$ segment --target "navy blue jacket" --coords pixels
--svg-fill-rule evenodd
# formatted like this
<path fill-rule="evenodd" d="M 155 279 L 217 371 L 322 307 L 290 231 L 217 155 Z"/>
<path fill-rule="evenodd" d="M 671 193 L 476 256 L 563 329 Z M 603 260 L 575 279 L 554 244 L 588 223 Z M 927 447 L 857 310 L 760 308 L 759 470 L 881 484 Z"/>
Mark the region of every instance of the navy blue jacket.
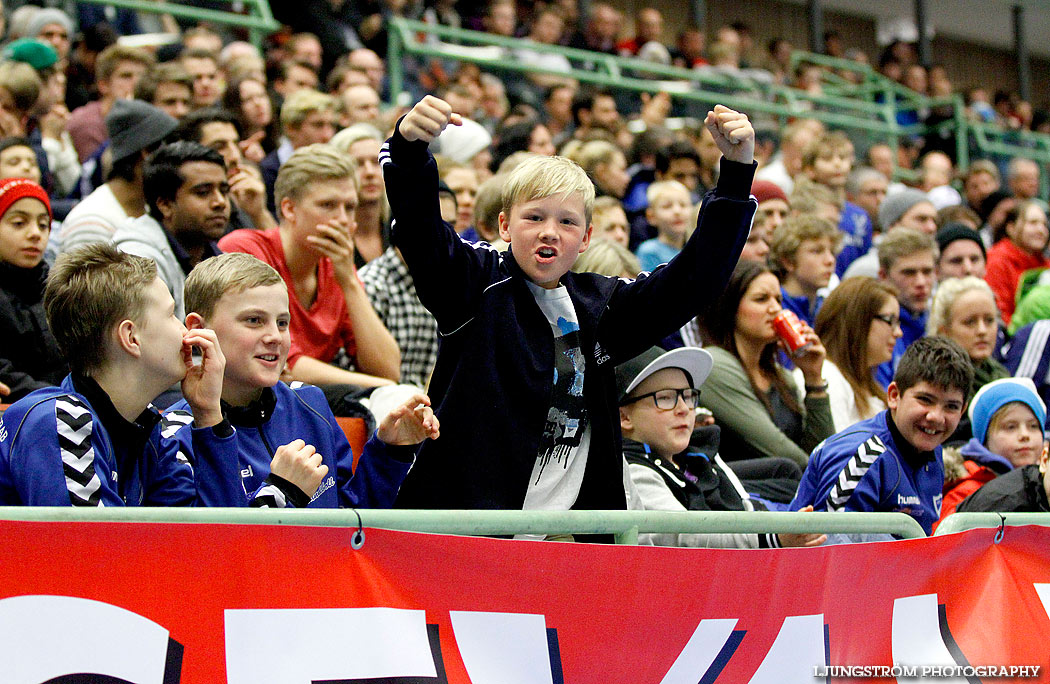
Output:
<path fill-rule="evenodd" d="M 423 444 L 415 465 L 403 485 L 396 505 L 411 508 L 448 508 L 521 509 L 551 402 L 554 371 L 554 343 L 551 328 L 527 286 L 527 279 L 510 252 L 499 253 L 490 246 L 465 244 L 439 216 L 437 168 L 425 142 L 408 142 L 396 131 L 379 154 L 393 213 L 393 242 L 401 251 L 416 284 L 420 301 L 437 319 L 440 335 L 439 352 L 429 391 L 441 424 L 441 438 Z M 574 509 L 624 509 L 626 502 L 622 478 L 622 456 L 614 366 L 641 353 L 681 327 L 721 293 L 740 255 L 757 203 L 748 196 L 755 167 L 723 160 L 719 187 L 706 196 L 696 231 L 677 258 L 635 281 L 569 272 L 561 278 L 577 314 L 581 346 L 586 359 L 583 393 L 592 432 L 584 478 Z"/>

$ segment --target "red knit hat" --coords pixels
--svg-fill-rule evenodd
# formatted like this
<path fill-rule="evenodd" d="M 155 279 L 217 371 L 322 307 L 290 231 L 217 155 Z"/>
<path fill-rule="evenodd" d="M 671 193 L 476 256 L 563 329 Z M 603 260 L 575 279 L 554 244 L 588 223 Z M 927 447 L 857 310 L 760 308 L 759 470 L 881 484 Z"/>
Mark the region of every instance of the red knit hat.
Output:
<path fill-rule="evenodd" d="M 762 180 L 754 180 L 751 191 L 759 203 L 773 199 L 779 199 L 788 204 L 788 198 L 783 189 L 778 185 L 770 181 Z"/>
<path fill-rule="evenodd" d="M 49 217 L 53 219 L 49 198 L 45 190 L 39 185 L 31 180 L 22 178 L 9 178 L 0 180 L 0 218 L 4 215 L 12 204 L 23 198 L 30 197 L 40 200 L 47 210 Z"/>

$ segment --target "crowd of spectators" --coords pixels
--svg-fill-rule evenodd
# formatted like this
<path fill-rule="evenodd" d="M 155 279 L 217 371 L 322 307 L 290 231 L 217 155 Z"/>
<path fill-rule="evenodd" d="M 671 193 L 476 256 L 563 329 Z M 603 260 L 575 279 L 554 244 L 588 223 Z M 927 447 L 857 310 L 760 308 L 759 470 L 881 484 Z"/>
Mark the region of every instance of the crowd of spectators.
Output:
<path fill-rule="evenodd" d="M 895 147 L 828 127 L 804 107 L 784 126 L 754 116 L 754 223 L 713 291 L 673 290 L 665 264 L 694 255 L 711 198 L 726 200 L 745 174 L 726 155 L 729 134 L 661 88 L 640 96 L 582 85 L 571 77 L 606 53 L 695 70 L 713 91 L 760 98 L 770 84 L 797 89 L 818 109 L 822 84 L 860 82 L 863 71 L 791 62 L 792 46 L 781 38 L 757 47 L 749 25 L 739 22 L 708 31 L 685 25 L 671 40 L 660 11 L 644 7 L 629 21 L 612 5 L 596 1 L 582 17 L 575 2 L 350 2 L 273 3 L 283 29 L 260 50 L 229 27 L 181 24 L 169 17 L 80 5 L 76 15 L 26 4 L 7 15 L 0 76 L 0 396 L 8 404 L 60 384 L 77 392 L 113 349 L 80 350 L 89 360 L 71 361 L 46 301 L 51 266 L 66 274 L 101 242 L 152 261 L 180 322 L 198 331 L 211 316 L 187 303 L 194 271 L 226 252 L 244 252 L 271 266 L 243 289 L 271 288 L 284 307 L 271 316 L 289 342 L 257 355 L 268 379 L 321 386 L 324 398 L 268 393 L 267 421 L 278 403 L 377 420 L 386 446 L 438 435 L 426 391 L 437 377 L 436 415 L 447 422 L 446 447 L 427 445 L 422 454 L 485 448 L 442 402 L 451 396 L 462 413 L 465 364 L 440 370 L 443 349 L 463 349 L 443 322 L 478 326 L 462 317 L 473 300 L 433 274 L 444 252 L 424 258 L 397 237 L 398 218 L 438 215 L 458 243 L 446 251 L 456 268 L 474 269 L 457 250 L 459 240 L 486 255 L 509 250 L 516 202 L 547 197 L 507 194 L 536 157 L 565 156 L 590 178 L 596 198 L 585 201 L 590 232 L 567 282 L 593 272 L 666 296 L 652 310 L 675 304 L 692 319 L 660 340 L 624 344 L 636 354 L 657 341 L 666 350 L 704 346 L 706 357 L 684 355 L 681 368 L 651 349 L 617 388 L 623 444 L 623 506 L 752 509 L 889 510 L 865 486 L 829 491 L 813 468 L 842 469 L 835 434 L 862 422 L 870 432 L 864 471 L 877 478 L 886 441 L 909 466 L 931 454 L 954 506 L 994 476 L 1019 468 L 1040 485 L 1048 460 L 1043 440 L 1050 342 L 1050 230 L 1040 182 L 1047 170 L 1026 156 L 977 158 L 958 170 L 954 140 L 906 135 Z M 479 482 L 530 473 L 531 466 L 458 471 L 429 457 L 406 482 L 407 499 L 431 506 L 571 507 L 615 500 L 578 466 L 574 491 L 528 492 L 504 481 L 479 494 Z M 493 54 L 533 67 L 527 75 L 450 59 L 405 58 L 403 92 L 391 92 L 386 58 L 392 18 L 400 16 L 517 39 L 519 45 Z M 939 97 L 958 92 L 944 66 L 920 64 L 914 45 L 898 41 L 874 58 L 829 31 L 825 53 L 871 67 L 920 96 Z M 254 425 L 238 411 L 261 402 L 260 393 L 209 395 L 197 384 L 187 396 L 172 387 L 177 372 L 155 377 L 159 406 L 181 402 L 185 426 L 203 411 L 220 440 L 227 425 Z M 966 92 L 966 116 L 1006 129 L 1050 133 L 1048 114 L 1013 95 L 975 87 Z M 255 458 L 252 505 L 282 505 L 300 498 L 284 479 L 319 497 L 326 487 L 310 453 L 281 456 L 313 467 L 309 478 L 274 461 L 272 485 L 264 458 Z M 411 143 L 426 140 L 435 158 L 437 206 L 428 207 L 430 189 L 401 187 L 396 201 L 380 162 L 400 169 Z M 493 452 L 536 443 L 522 425 L 525 409 L 492 386 L 496 404 L 476 408 L 476 417 L 507 408 L 476 434 L 495 435 L 502 420 L 521 443 L 490 445 Z M 446 118 L 436 132 L 404 141 L 396 125 L 427 94 Z M 941 514 L 941 493 L 919 477 L 910 510 L 927 529 Z M 736 539 L 700 536 L 665 543 L 759 546 L 820 544 L 824 538 Z M 648 421 L 682 411 L 686 438 L 664 441 Z M 783 309 L 794 313 L 803 348 L 789 350 L 773 323 Z M 942 109 L 900 106 L 900 125 L 943 121 Z M 508 358 L 474 348 L 473 360 L 501 371 Z M 188 333 L 209 359 L 228 342 Z M 722 484 L 725 498 L 694 493 L 698 477 Z M 555 453 L 570 427 L 547 418 L 529 429 L 557 430 Z M 963 411 L 970 396 L 1001 398 L 991 409 Z M 685 383 L 647 367 L 662 358 L 663 370 L 685 369 Z M 1037 510 L 1050 510 L 1043 488 L 1024 500 Z M 706 465 L 686 467 L 682 454 L 708 453 Z M 403 461 L 370 442 L 370 459 Z M 570 57 L 542 50 L 544 44 L 578 48 Z M 464 301 L 435 303 L 435 291 L 458 293 Z M 616 447 L 621 443 L 604 434 L 588 448 Z M 446 482 L 447 501 L 420 472 Z M 923 408 L 944 418 L 904 421 Z M 1008 429 L 1028 446 L 1002 446 Z M 91 259 L 116 265 L 121 258 L 107 251 Z M 551 319 L 557 346 L 569 333 Z M 591 413 L 594 430 L 617 428 Z M 149 43 L 148 31 L 177 37 Z M 103 316 L 85 300 L 83 316 Z"/>

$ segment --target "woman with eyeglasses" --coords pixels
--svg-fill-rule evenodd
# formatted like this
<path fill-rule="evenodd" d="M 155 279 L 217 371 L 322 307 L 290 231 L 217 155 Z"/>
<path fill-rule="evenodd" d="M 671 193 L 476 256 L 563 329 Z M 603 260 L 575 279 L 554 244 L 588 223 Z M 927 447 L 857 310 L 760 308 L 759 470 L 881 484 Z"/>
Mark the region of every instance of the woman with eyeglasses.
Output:
<path fill-rule="evenodd" d="M 714 368 L 708 379 L 700 403 L 710 409 L 722 430 L 720 454 L 728 461 L 769 457 L 787 457 L 804 468 L 811 450 L 834 431 L 826 383 L 822 375 L 826 353 L 819 337 L 807 324 L 801 323 L 805 346 L 791 357 L 803 376 L 803 387 L 798 387 L 792 376 L 777 362 L 778 340 L 772 321 L 781 310 L 781 292 L 779 280 L 763 263 L 741 261 L 737 265 L 721 298 L 704 316 L 706 348 L 714 358 Z"/>
<path fill-rule="evenodd" d="M 844 279 L 825 300 L 815 322 L 817 334 L 825 345 L 827 356 L 824 366 L 824 377 L 827 381 L 834 427 L 836 433 L 855 423 L 872 417 L 886 408 L 886 393 L 874 378 L 874 368 L 891 359 L 896 342 L 902 335 L 900 324 L 900 308 L 895 285 L 869 277 L 858 276 Z"/>
<path fill-rule="evenodd" d="M 1000 317 L 993 291 L 986 281 L 973 276 L 961 278 L 951 278 L 940 283 L 934 295 L 927 324 L 927 334 L 945 336 L 959 343 L 968 354 L 974 369 L 974 381 L 968 396 L 973 397 L 980 388 L 994 380 L 1010 377 L 1010 371 L 993 357 L 998 333 Z M 972 426 L 965 414 L 956 431 L 945 443 L 952 444 L 968 441 L 972 436 Z"/>

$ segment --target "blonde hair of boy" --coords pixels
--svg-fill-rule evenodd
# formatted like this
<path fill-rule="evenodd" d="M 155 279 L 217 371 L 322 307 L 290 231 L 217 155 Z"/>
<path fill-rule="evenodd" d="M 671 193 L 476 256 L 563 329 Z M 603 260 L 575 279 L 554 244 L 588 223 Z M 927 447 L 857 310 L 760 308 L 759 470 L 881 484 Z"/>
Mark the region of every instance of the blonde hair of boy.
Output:
<path fill-rule="evenodd" d="M 841 211 L 843 203 L 829 187 L 805 178 L 799 178 L 796 182 L 792 193 L 789 199 L 789 205 L 794 214 L 819 214 L 823 206 L 832 206 Z"/>
<path fill-rule="evenodd" d="M 944 335 L 950 324 L 952 315 L 951 311 L 959 297 L 968 292 L 976 290 L 986 294 L 994 304 L 995 296 L 989 285 L 982 279 L 972 276 L 967 276 L 960 278 L 950 278 L 938 283 L 930 308 L 927 324 L 927 335 Z"/>
<path fill-rule="evenodd" d="M 600 216 L 609 211 L 618 208 L 622 209 L 622 204 L 618 199 L 608 196 L 602 196 L 595 199 L 592 211 L 596 221 L 598 216 Z"/>
<path fill-rule="evenodd" d="M 845 133 L 841 131 L 832 131 L 823 134 L 808 144 L 802 152 L 802 169 L 812 168 L 816 160 L 825 156 L 829 156 L 835 152 L 846 148 L 853 149 L 853 144 Z"/>
<path fill-rule="evenodd" d="M 593 183 L 580 165 L 564 157 L 552 156 L 536 156 L 522 162 L 508 177 L 502 191 L 502 211 L 509 217 L 513 207 L 521 203 L 561 194 L 581 196 L 584 205 L 585 221 L 584 230 L 590 225 L 595 201 L 595 189 Z"/>
<path fill-rule="evenodd" d="M 938 256 L 937 246 L 932 236 L 911 228 L 899 227 L 889 230 L 877 248 L 878 257 L 880 268 L 888 272 L 896 261 L 901 258 L 922 251 L 929 251 L 932 255 L 935 263 Z"/>
<path fill-rule="evenodd" d="M 283 280 L 277 271 L 271 266 L 251 255 L 243 253 L 226 253 L 202 261 L 188 274 L 184 288 L 184 299 L 187 313 L 196 313 L 206 320 L 210 318 L 218 301 L 227 293 L 237 294 L 256 287 L 284 284 Z"/>
<path fill-rule="evenodd" d="M 350 178 L 357 189 L 356 163 L 350 155 L 334 148 L 328 144 L 318 143 L 298 148 L 280 168 L 275 182 L 274 191 L 275 201 L 279 207 L 282 200 L 287 197 L 295 201 L 301 198 L 304 191 L 314 182 Z"/>
<path fill-rule="evenodd" d="M 688 188 L 680 182 L 676 180 L 665 180 L 661 181 L 655 181 L 648 186 L 646 193 L 647 202 L 650 207 L 654 205 L 661 196 L 669 192 L 677 191 L 684 192 L 690 205 L 692 202 Z"/>
<path fill-rule="evenodd" d="M 338 111 L 338 104 L 336 98 L 311 89 L 303 89 L 288 96 L 281 107 L 280 116 L 280 121 L 283 129 L 298 128 L 311 113 L 322 111 L 329 111 L 334 113 Z"/>
<path fill-rule="evenodd" d="M 589 176 L 593 176 L 599 165 L 608 164 L 612 162 L 618 154 L 622 155 L 621 150 L 613 143 L 602 140 L 593 140 L 584 144 L 575 155 L 575 160 Z"/>
<path fill-rule="evenodd" d="M 142 66 L 149 70 L 155 65 L 155 59 L 152 54 L 143 49 L 118 44 L 114 44 L 104 49 L 99 53 L 95 63 L 95 73 L 96 81 L 104 82 L 109 81 L 121 62 L 133 62 Z"/>
<path fill-rule="evenodd" d="M 841 232 L 831 221 L 812 214 L 789 216 L 774 232 L 769 241 L 770 252 L 769 259 L 771 266 L 780 278 L 784 276 L 784 261 L 794 264 L 797 253 L 804 241 L 828 238 L 831 242 L 832 251 L 837 253 L 843 236 Z"/>
<path fill-rule="evenodd" d="M 47 279 L 43 300 L 48 324 L 72 371 L 88 375 L 101 368 L 104 362 L 105 338 L 110 330 L 125 319 L 139 320 L 145 311 L 147 290 L 157 277 L 157 268 L 154 260 L 124 253 L 109 243 L 93 243 L 67 251 L 59 256 Z"/>
<path fill-rule="evenodd" d="M 9 60 L 0 63 L 0 88 L 6 90 L 10 96 L 15 109 L 23 113 L 29 112 L 38 99 L 43 83 L 36 70 L 28 64 Z"/>
<path fill-rule="evenodd" d="M 625 247 L 608 239 L 600 238 L 592 240 L 589 249 L 578 257 L 571 270 L 578 273 L 589 272 L 614 277 L 627 277 L 634 278 L 641 270 L 641 265 L 637 257 Z"/>
<path fill-rule="evenodd" d="M 502 186 L 506 179 L 505 175 L 496 175 L 479 184 L 476 196 L 473 215 L 475 228 L 482 237 L 493 234 L 498 238 L 499 223 L 497 219 L 502 208 Z"/>

